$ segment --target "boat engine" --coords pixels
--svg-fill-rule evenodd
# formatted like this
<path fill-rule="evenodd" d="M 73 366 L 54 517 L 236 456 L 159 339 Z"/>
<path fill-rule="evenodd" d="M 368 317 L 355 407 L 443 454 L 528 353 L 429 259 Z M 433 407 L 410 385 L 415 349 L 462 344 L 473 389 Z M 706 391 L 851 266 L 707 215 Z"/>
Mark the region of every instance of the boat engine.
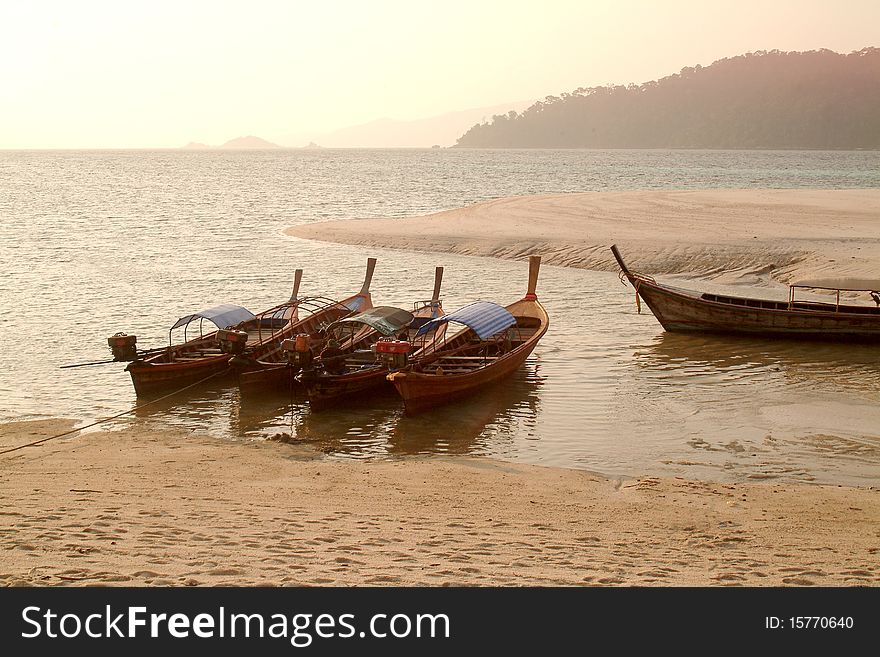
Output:
<path fill-rule="evenodd" d="M 308 334 L 297 334 L 294 338 L 284 340 L 281 345 L 281 349 L 286 354 L 288 362 L 293 366 L 302 369 L 307 369 L 312 366 L 313 354 L 309 344 L 309 338 Z"/>
<path fill-rule="evenodd" d="M 412 345 L 407 341 L 384 338 L 378 341 L 374 346 L 375 353 L 378 361 L 383 364 L 390 370 L 398 370 L 406 367 L 408 360 L 408 355 L 411 351 Z"/>
<path fill-rule="evenodd" d="M 217 331 L 217 338 L 222 352 L 235 355 L 239 355 L 244 352 L 248 336 L 247 332 L 234 329 L 221 329 Z"/>
<path fill-rule="evenodd" d="M 128 335 L 122 332 L 119 332 L 108 338 L 108 345 L 113 355 L 114 362 L 128 362 L 136 360 L 138 358 L 136 345 L 137 339 L 135 335 Z"/>

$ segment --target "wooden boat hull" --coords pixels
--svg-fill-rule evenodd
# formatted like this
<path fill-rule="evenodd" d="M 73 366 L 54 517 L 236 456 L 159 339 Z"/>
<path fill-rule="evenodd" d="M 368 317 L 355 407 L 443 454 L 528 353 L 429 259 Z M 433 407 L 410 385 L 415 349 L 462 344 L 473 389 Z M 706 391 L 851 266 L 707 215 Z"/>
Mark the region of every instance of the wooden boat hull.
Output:
<path fill-rule="evenodd" d="M 436 374 L 426 374 L 410 371 L 394 373 L 388 376 L 399 394 L 403 398 L 406 414 L 416 414 L 468 396 L 481 389 L 497 383 L 510 375 L 518 369 L 532 352 L 538 340 L 536 339 L 525 343 L 519 348 L 488 366 L 469 373 L 440 375 Z"/>
<path fill-rule="evenodd" d="M 193 356 L 193 352 L 181 350 L 171 356 L 160 354 L 147 359 L 134 361 L 126 368 L 130 374 L 137 395 L 152 394 L 162 391 L 171 392 L 213 375 L 217 375 L 227 369 L 230 373 L 234 372 L 232 355 L 227 353 Z M 296 329 L 295 323 L 273 334 L 262 333 L 264 337 L 250 348 L 249 355 L 251 359 L 257 359 L 270 352 L 278 349 L 281 341 L 292 336 Z M 198 354 L 198 349 L 193 350 Z"/>
<path fill-rule="evenodd" d="M 388 371 L 385 367 L 375 367 L 339 376 L 318 376 L 307 384 L 307 392 L 311 411 L 319 411 L 339 405 L 346 400 L 350 400 L 359 396 L 383 391 L 390 391 L 390 385 L 386 379 Z"/>
<path fill-rule="evenodd" d="M 149 395 L 180 388 L 210 377 L 219 378 L 232 372 L 229 366 L 230 354 L 223 354 L 217 357 L 205 358 L 195 361 L 186 361 L 154 364 L 147 361 L 139 360 L 131 362 L 126 369 L 130 374 L 137 396 Z"/>
<path fill-rule="evenodd" d="M 665 330 L 672 332 L 704 332 L 779 337 L 821 339 L 843 341 L 880 341 L 880 309 L 868 306 L 845 305 L 808 301 L 795 301 L 793 293 L 789 301 L 784 301 L 739 297 L 697 292 L 659 284 L 652 278 L 629 270 L 616 247 L 612 245 L 611 250 L 623 274 L 634 287 L 638 295 L 648 306 Z"/>
<path fill-rule="evenodd" d="M 486 387 L 497 384 L 517 370 L 532 352 L 549 328 L 549 316 L 535 294 L 540 265 L 540 256 L 531 256 L 529 260 L 529 280 L 526 297 L 504 308 L 516 323 L 493 336 L 480 338 L 475 329 L 479 324 L 479 317 L 470 317 L 470 326 L 461 314 L 456 322 L 464 320 L 466 328 L 446 338 L 441 342 L 414 354 L 412 366 L 406 370 L 389 374 L 388 378 L 404 401 L 406 414 L 415 414 L 472 394 Z M 451 313 L 450 320 L 457 314 Z"/>
<path fill-rule="evenodd" d="M 243 390 L 251 388 L 286 390 L 292 385 L 300 385 L 295 380 L 295 376 L 298 371 L 286 363 L 272 364 L 261 364 L 251 369 L 245 367 L 244 369 L 236 368 L 238 386 Z"/>
<path fill-rule="evenodd" d="M 858 315 L 829 311 L 786 309 L 766 307 L 772 305 L 784 305 L 784 302 L 743 299 L 743 305 L 717 302 L 641 281 L 638 287 L 638 294 L 646 303 L 665 330 L 675 332 L 698 331 L 813 338 L 880 341 L 880 315 L 870 314 Z"/>

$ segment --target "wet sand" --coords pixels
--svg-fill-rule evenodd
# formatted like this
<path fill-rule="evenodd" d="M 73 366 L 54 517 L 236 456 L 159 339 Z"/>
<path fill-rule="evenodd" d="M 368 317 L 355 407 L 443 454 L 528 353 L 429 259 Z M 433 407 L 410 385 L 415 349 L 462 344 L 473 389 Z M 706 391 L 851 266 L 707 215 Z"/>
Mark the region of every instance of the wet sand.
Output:
<path fill-rule="evenodd" d="M 193 434 L 131 429 L 67 437 L 0 456 L 0 582 L 9 585 L 819 585 L 880 585 L 880 496 L 877 489 L 789 484 L 717 484 L 676 478 L 616 480 L 580 471 L 518 465 L 477 458 L 440 458 L 366 462 L 329 460 L 307 447 L 273 443 L 236 443 Z M 64 431 L 71 424 L 62 420 L 0 425 L 0 442 L 4 449 Z"/>
<path fill-rule="evenodd" d="M 880 189 L 850 190 L 733 190 L 598 192 L 505 198 L 416 218 L 320 222 L 292 227 L 285 232 L 296 237 L 350 244 L 519 259 L 534 253 L 542 254 L 544 263 L 606 271 L 618 271 L 608 247 L 616 242 L 631 268 L 650 274 L 688 273 L 726 283 L 754 283 L 768 277 L 785 284 L 799 279 L 835 276 L 880 279 Z"/>

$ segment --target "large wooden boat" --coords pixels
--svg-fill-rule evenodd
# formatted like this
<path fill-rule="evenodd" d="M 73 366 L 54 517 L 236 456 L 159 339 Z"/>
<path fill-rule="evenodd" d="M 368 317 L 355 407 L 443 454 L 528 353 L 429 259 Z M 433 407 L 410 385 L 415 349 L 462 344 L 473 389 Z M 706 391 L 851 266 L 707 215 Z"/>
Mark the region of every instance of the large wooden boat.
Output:
<path fill-rule="evenodd" d="M 414 345 L 427 346 L 442 338 L 445 332 L 445 324 L 432 326 L 426 330 L 421 330 L 431 320 L 444 315 L 439 296 L 442 282 L 443 267 L 436 267 L 433 293 L 431 300 L 414 302 L 412 312 L 387 306 L 377 308 L 339 320 L 328 329 L 328 336 L 336 345 L 333 355 L 323 352 L 310 369 L 303 370 L 296 378 L 305 386 L 311 410 L 318 411 L 337 405 L 356 396 L 367 394 L 386 387 L 390 388 L 385 375 L 396 365 L 403 366 L 407 361 L 407 355 Z"/>
<path fill-rule="evenodd" d="M 426 323 L 419 331 L 432 330 L 437 325 L 452 322 L 464 325 L 461 330 L 414 353 L 409 368 L 386 375 L 404 401 L 406 414 L 414 414 L 468 395 L 500 381 L 518 369 L 532 352 L 549 327 L 549 319 L 546 311 L 537 298 L 536 289 L 540 265 L 540 256 L 531 256 L 528 287 L 524 298 L 505 307 L 490 302 L 477 302 Z"/>
<path fill-rule="evenodd" d="M 371 308 L 372 302 L 369 289 L 376 262 L 375 258 L 369 258 L 364 283 L 358 293 L 338 302 L 320 297 L 297 297 L 302 271 L 297 269 L 293 293 L 288 301 L 255 315 L 243 307 L 226 304 L 182 317 L 169 329 L 169 347 L 150 351 L 135 358 L 127 367 L 138 395 L 146 395 L 175 390 L 214 375 L 219 376 L 232 372 L 229 361 L 234 358 L 258 359 L 278 350 L 283 341 L 303 330 L 304 325 L 322 321 L 328 324 L 346 315 Z M 170 344 L 174 329 L 183 329 L 184 341 L 178 344 Z M 197 321 L 200 336 L 187 340 L 187 330 Z M 202 330 L 205 319 L 215 325 L 218 329 L 204 334 Z M 309 313 L 306 317 L 300 317 L 303 310 Z"/>
<path fill-rule="evenodd" d="M 614 244 L 611 250 L 621 270 L 621 280 L 627 279 L 636 291 L 638 297 L 646 303 L 665 330 L 682 332 L 693 331 L 746 334 L 796 338 L 816 338 L 838 340 L 880 341 L 880 281 L 834 279 L 800 281 L 790 286 L 788 301 L 732 296 L 688 290 L 658 283 L 651 276 L 631 271 L 624 262 L 617 248 Z M 874 300 L 875 306 L 841 303 L 841 292 L 863 292 Z M 820 290 L 834 298 L 833 302 L 797 299 L 797 293 L 804 290 Z"/>

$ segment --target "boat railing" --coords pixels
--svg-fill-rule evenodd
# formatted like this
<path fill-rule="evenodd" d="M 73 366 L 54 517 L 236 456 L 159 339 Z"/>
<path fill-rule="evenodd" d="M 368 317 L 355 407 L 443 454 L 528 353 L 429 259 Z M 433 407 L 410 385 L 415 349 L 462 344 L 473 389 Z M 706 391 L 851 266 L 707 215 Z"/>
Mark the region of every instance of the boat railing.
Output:
<path fill-rule="evenodd" d="M 426 307 L 439 308 L 441 307 L 441 303 L 439 299 L 434 299 L 430 300 L 413 301 L 413 312 L 418 311 Z"/>
<path fill-rule="evenodd" d="M 864 312 L 880 312 L 880 294 L 876 290 L 862 289 L 829 287 L 818 285 L 794 284 L 789 286 L 789 294 L 788 309 L 828 311 L 833 308 L 834 312 L 841 312 L 840 292 L 861 292 L 868 293 L 877 305 L 877 309 L 864 305 Z M 799 301 L 795 298 L 797 289 L 806 290 L 823 290 L 835 293 L 835 303 L 831 303 L 819 301 L 803 300 Z M 862 311 L 860 306 L 844 306 L 847 312 Z"/>
<path fill-rule="evenodd" d="M 286 302 L 257 315 L 257 337 L 258 343 L 264 343 L 263 332 L 264 325 L 268 324 L 269 331 L 266 339 L 273 339 L 282 334 L 288 326 L 297 321 L 299 311 L 304 309 L 309 315 L 336 306 L 342 306 L 341 302 L 322 296 L 313 296 L 311 297 L 304 297 Z"/>

